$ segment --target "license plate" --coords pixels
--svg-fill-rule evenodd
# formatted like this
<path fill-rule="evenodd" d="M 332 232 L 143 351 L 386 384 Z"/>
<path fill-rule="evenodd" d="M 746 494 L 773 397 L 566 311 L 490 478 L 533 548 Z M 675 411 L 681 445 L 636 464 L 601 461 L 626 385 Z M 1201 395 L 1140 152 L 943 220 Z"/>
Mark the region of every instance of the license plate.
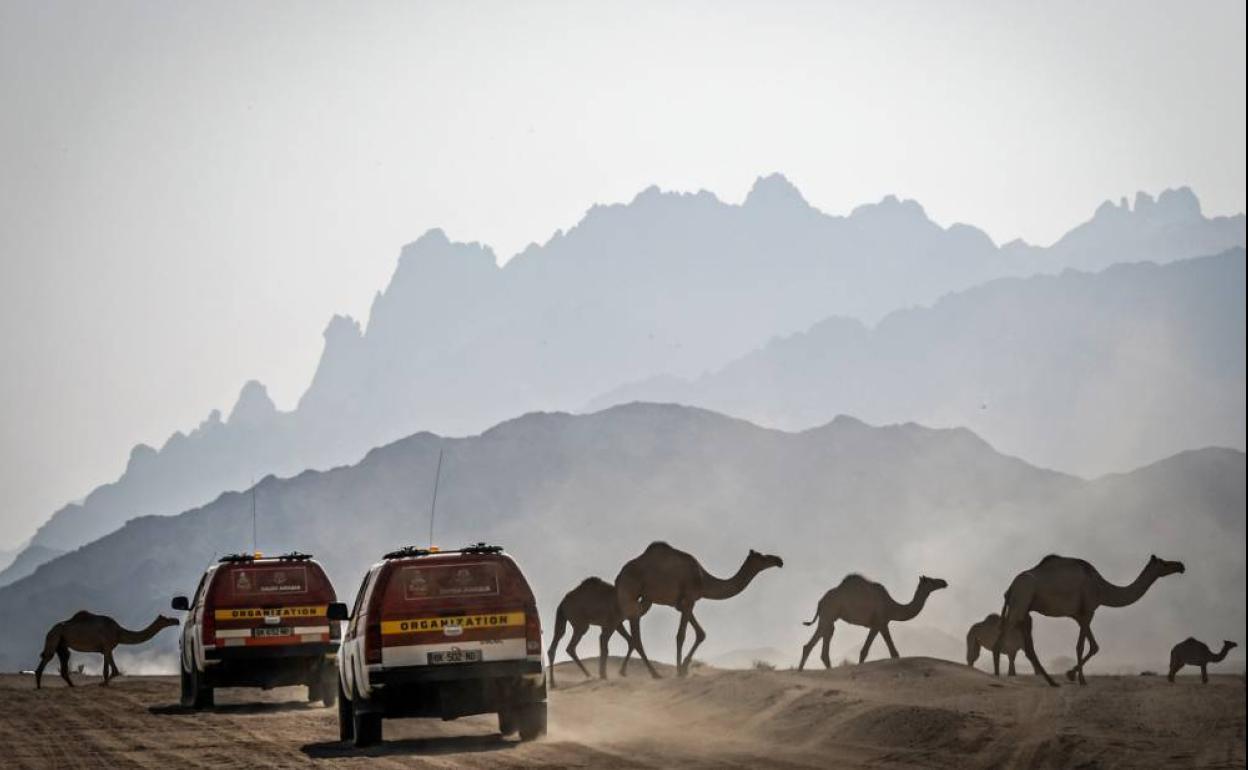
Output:
<path fill-rule="evenodd" d="M 277 637 L 293 635 L 293 628 L 287 627 L 268 628 L 264 627 L 253 628 L 253 637 Z"/>
<path fill-rule="evenodd" d="M 479 662 L 481 659 L 481 651 L 477 650 L 449 650 L 447 651 L 437 651 L 428 653 L 428 660 L 429 664 L 448 664 L 472 662 Z"/>

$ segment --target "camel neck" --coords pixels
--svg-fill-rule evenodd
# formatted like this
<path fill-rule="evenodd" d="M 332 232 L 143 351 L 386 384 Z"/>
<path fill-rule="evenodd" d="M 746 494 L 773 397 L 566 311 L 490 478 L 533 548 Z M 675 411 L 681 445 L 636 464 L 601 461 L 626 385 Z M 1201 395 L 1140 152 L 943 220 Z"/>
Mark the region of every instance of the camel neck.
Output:
<path fill-rule="evenodd" d="M 1134 603 L 1139 600 L 1152 584 L 1159 577 L 1158 573 L 1150 569 L 1151 564 L 1146 566 L 1133 582 L 1125 586 L 1118 586 L 1103 580 L 1101 605 L 1111 607 L 1123 607 Z"/>
<path fill-rule="evenodd" d="M 703 587 L 704 585 L 703 597 L 707 599 L 718 600 L 731 598 L 742 592 L 752 580 L 757 571 L 748 571 L 744 562 L 736 573 L 728 579 L 722 579 L 704 572 Z"/>
<path fill-rule="evenodd" d="M 898 621 L 907 621 L 912 619 L 919 614 L 925 604 L 926 600 L 930 594 L 930 591 L 924 591 L 922 586 L 916 587 L 915 593 L 911 601 L 905 605 L 901 604 L 895 603 L 894 612 L 890 614 L 891 619 Z"/>
<path fill-rule="evenodd" d="M 118 636 L 120 642 L 127 645 L 139 644 L 147 641 L 153 637 L 162 629 L 155 620 L 142 630 L 136 631 L 121 627 Z"/>
<path fill-rule="evenodd" d="M 1220 662 L 1225 659 L 1226 656 L 1233 647 L 1224 643 L 1222 648 L 1218 653 L 1211 655 L 1209 661 L 1215 663 Z"/>

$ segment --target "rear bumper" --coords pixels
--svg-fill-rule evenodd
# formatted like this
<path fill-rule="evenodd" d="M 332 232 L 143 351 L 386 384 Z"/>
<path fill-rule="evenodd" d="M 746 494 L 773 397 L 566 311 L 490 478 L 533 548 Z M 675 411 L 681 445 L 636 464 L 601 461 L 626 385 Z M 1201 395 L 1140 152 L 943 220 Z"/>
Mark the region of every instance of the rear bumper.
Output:
<path fill-rule="evenodd" d="M 333 667 L 337 652 L 337 644 L 316 643 L 295 645 L 221 648 L 205 651 L 205 663 L 204 676 L 208 685 L 214 687 L 273 687 L 310 684 L 329 667 Z"/>
<path fill-rule="evenodd" d="M 417 666 L 369 671 L 369 684 L 373 687 L 379 687 L 420 684 L 467 680 L 502 679 L 541 675 L 543 670 L 541 662 L 528 660 L 509 660 L 429 666 Z"/>
<path fill-rule="evenodd" d="M 391 717 L 434 717 L 447 720 L 469 715 L 500 712 L 523 704 L 546 701 L 546 692 L 542 664 L 535 660 L 508 660 L 433 666 L 418 666 L 373 670 L 368 672 L 371 695 L 368 699 L 357 699 L 353 705 L 359 711 Z"/>
<path fill-rule="evenodd" d="M 335 642 L 329 643 L 306 643 L 286 645 L 219 647 L 204 650 L 205 659 L 209 662 L 218 662 L 248 660 L 267 660 L 301 658 L 320 658 L 336 656 L 339 644 Z"/>

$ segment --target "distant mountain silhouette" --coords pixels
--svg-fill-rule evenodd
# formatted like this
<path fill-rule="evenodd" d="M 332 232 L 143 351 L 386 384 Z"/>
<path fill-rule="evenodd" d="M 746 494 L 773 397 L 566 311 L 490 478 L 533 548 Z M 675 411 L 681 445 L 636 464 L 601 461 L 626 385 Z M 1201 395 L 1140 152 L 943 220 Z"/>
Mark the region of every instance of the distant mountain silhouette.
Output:
<path fill-rule="evenodd" d="M 32 541 L 57 550 L 72 549 L 103 535 L 134 516 L 175 514 L 268 473 L 288 474 L 355 461 L 371 448 L 421 429 L 463 435 L 532 409 L 572 409 L 611 389 L 664 373 L 687 378 L 721 366 L 778 336 L 796 333 L 834 314 L 871 322 L 892 310 L 919 304 L 994 278 L 1144 259 L 1165 261 L 1219 251 L 1244 244 L 1244 216 L 1205 218 L 1190 190 L 1166 191 L 1155 201 L 1141 194 L 1134 208 L 1107 205 L 1051 248 L 1014 242 L 999 248 L 980 230 L 963 224 L 942 227 L 929 220 L 919 203 L 889 197 L 840 217 L 813 209 L 783 176 L 759 178 L 742 205 L 725 204 L 710 193 L 676 194 L 649 187 L 628 204 L 594 206 L 573 229 L 527 248 L 500 268 L 491 249 L 475 243 L 453 243 L 434 229 L 403 249 L 390 285 L 373 302 L 366 329 L 354 319 L 337 316 L 326 327 L 324 352 L 311 382 L 294 412 L 277 412 L 258 383 L 248 384 L 227 420 L 216 412 L 190 434 L 176 433 L 159 450 L 137 446 L 122 477 L 55 513 Z M 16 573 L 0 573 L 0 585 Z"/>
<path fill-rule="evenodd" d="M 931 426 L 969 426 L 1003 451 L 1045 466 L 1090 476 L 1138 466 L 1192 447 L 1214 445 L 1245 448 L 1245 252 L 1236 248 L 1218 256 L 1157 265 L 1150 263 L 1114 266 L 1097 275 L 1071 271 L 1055 276 L 1002 279 L 942 299 L 929 308 L 893 312 L 871 329 L 852 319 L 830 318 L 799 334 L 779 339 L 711 373 L 689 380 L 667 376 L 625 386 L 590 402 L 588 410 L 636 400 L 697 405 L 782 429 L 802 429 L 845 412 L 873 422 L 917 421 Z"/>
<path fill-rule="evenodd" d="M 848 571 L 863 571 L 899 595 L 909 595 L 921 573 L 944 577 L 951 586 L 925 609 L 903 653 L 946 652 L 947 644 L 929 640 L 962 636 L 968 623 L 1000 608 L 1002 593 L 1015 573 L 1052 551 L 1089 558 L 1111 580 L 1126 583 L 1139 572 L 1150 552 L 1186 561 L 1188 574 L 1156 585 L 1140 606 L 1098 616 L 1099 666 L 1162 657 L 1171 642 L 1196 629 L 1243 628 L 1245 455 L 1218 448 L 1188 452 L 1137 471 L 1090 481 L 1040 469 L 998 453 L 967 429 L 931 430 L 911 424 L 876 428 L 843 416 L 817 429 L 787 434 L 694 408 L 636 404 L 589 415 L 531 414 L 462 440 L 421 433 L 371 452 L 354 466 L 258 483 L 259 545 L 267 553 L 296 547 L 319 555 L 343 596 L 351 599 L 368 564 L 394 545 L 426 542 L 428 508 L 439 450 L 444 450 L 436 540 L 445 547 L 482 540 L 504 543 L 522 563 L 536 590 L 547 629 L 558 598 L 587 574 L 613 578 L 621 564 L 658 538 L 693 552 L 713 574 L 731 574 L 751 547 L 784 556 L 785 568 L 769 572 L 738 598 L 699 605 L 699 617 L 709 633 L 704 660 L 744 647 L 773 647 L 794 656 L 818 597 Z M 202 568 L 216 555 L 251 547 L 251 498 L 247 493 L 227 493 L 204 507 L 171 517 L 143 517 L 0 590 L 0 667 L 30 666 L 48 625 L 85 606 L 134 626 L 167 607 L 171 594 L 191 592 Z M 651 654 L 670 661 L 674 613 L 654 610 L 644 622 Z M 1043 656 L 1070 654 L 1075 639 L 1067 622 L 1039 620 Z M 172 650 L 175 638 L 158 639 L 159 650 Z"/>

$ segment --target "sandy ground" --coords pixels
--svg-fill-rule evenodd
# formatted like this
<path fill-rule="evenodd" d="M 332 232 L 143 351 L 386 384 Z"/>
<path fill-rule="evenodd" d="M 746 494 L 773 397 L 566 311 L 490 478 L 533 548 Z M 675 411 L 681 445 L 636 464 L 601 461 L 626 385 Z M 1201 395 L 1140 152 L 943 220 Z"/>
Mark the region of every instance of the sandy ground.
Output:
<path fill-rule="evenodd" d="M 1159 677 L 1091 677 L 1089 686 L 1050 689 L 1030 675 L 1000 680 L 956 664 L 921 657 L 816 672 L 695 670 L 690 678 L 652 681 L 638 670 L 626 680 L 589 681 L 561 664 L 561 687 L 551 694 L 551 736 L 528 745 L 498 736 L 493 718 L 388 721 L 384 726 L 385 744 L 359 752 L 336 741 L 336 710 L 307 705 L 302 688 L 220 691 L 216 710 L 194 714 L 179 708 L 174 677 L 123 677 L 107 689 L 88 677 L 71 691 L 55 676 L 45 677 L 45 690 L 34 691 L 32 676 L 0 675 L 0 765 L 22 767 L 278 767 L 307 765 L 388 767 L 605 767 L 612 768 L 687 767 L 1245 767 L 1245 685 L 1243 676 L 1215 676 L 1207 687 L 1191 676 L 1171 685 Z"/>

